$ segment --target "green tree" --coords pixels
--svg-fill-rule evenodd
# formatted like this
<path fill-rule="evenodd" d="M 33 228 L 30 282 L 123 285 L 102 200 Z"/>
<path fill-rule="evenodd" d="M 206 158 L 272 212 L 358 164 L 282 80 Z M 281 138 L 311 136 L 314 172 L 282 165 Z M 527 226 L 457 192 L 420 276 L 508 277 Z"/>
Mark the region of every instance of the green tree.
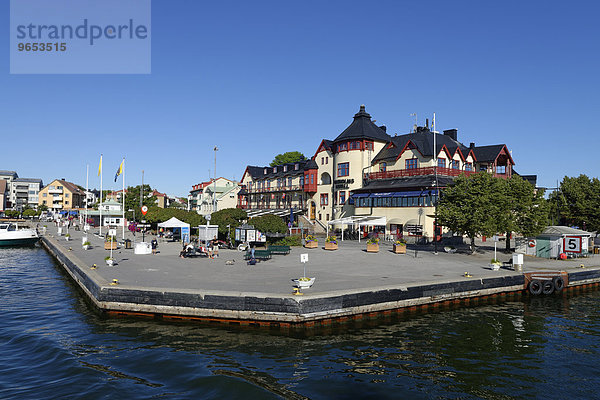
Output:
<path fill-rule="evenodd" d="M 561 225 L 576 226 L 589 231 L 593 231 L 600 230 L 600 181 L 597 177 L 591 179 L 587 176 L 583 174 L 577 177 L 564 177 L 557 192 L 552 193 L 549 197 L 550 212 L 553 217 L 558 216 L 557 224 Z"/>
<path fill-rule="evenodd" d="M 9 218 L 18 218 L 19 214 L 19 211 L 15 210 L 5 210 L 4 212 L 6 217 Z"/>
<path fill-rule="evenodd" d="M 40 213 L 44 211 L 47 211 L 48 209 L 47 205 L 46 205 L 43 204 L 38 206 L 38 210 Z"/>
<path fill-rule="evenodd" d="M 25 217 L 32 217 L 36 215 L 37 215 L 37 211 L 33 209 L 29 208 L 27 209 L 26 209 L 22 212 L 22 216 Z"/>
<path fill-rule="evenodd" d="M 542 232 L 544 228 L 548 225 L 548 209 L 543 190 L 536 191 L 533 185 L 518 176 L 514 176 L 505 181 L 505 191 L 504 201 L 507 207 L 506 211 L 503 215 L 503 227 L 506 234 L 506 251 L 510 253 L 510 237 L 512 232 L 518 233 L 524 236 L 535 236 Z"/>
<path fill-rule="evenodd" d="M 229 208 L 227 209 L 223 209 L 213 213 L 212 212 L 210 224 L 214 225 L 218 225 L 219 234 L 220 238 L 226 238 L 228 233 L 231 232 L 233 237 L 236 227 L 240 226 L 248 218 L 246 212 L 240 209 L 236 208 Z M 227 225 L 231 225 L 228 229 Z"/>
<path fill-rule="evenodd" d="M 288 228 L 282 219 L 283 218 L 270 214 L 250 219 L 249 224 L 253 225 L 258 230 L 263 233 L 286 233 Z"/>
<path fill-rule="evenodd" d="M 157 223 L 166 221 L 173 217 L 190 224 L 191 227 L 195 227 L 206 224 L 205 218 L 201 216 L 194 211 L 190 211 L 173 208 L 160 208 L 154 205 L 148 209 L 148 211 L 144 219 L 155 228 Z"/>
<path fill-rule="evenodd" d="M 291 151 L 293 152 L 288 152 L 281 154 L 276 155 L 272 162 L 270 164 L 271 167 L 288 163 L 294 163 L 292 162 L 303 161 L 307 159 L 301 152 L 295 151 Z"/>
<path fill-rule="evenodd" d="M 129 186 L 126 193 L 125 198 L 125 203 L 126 219 L 133 219 L 134 212 L 130 212 L 127 210 L 135 210 L 135 216 L 138 221 L 142 219 L 141 215 L 142 216 L 140 208 L 140 191 L 141 185 L 134 186 L 136 187 Z M 156 196 L 151 195 L 153 189 L 147 184 L 143 184 L 143 194 L 144 196 L 142 204 L 147 206 L 149 209 L 156 206 Z"/>
<path fill-rule="evenodd" d="M 474 243 L 476 235 L 492 235 L 502 231 L 506 224 L 506 214 L 505 185 L 500 178 L 495 178 L 490 174 L 481 172 L 468 177 L 464 175 L 459 176 L 454 183 L 444 190 L 438 204 L 438 219 L 440 223 L 456 233 L 470 237 L 471 250 L 476 247 Z"/>

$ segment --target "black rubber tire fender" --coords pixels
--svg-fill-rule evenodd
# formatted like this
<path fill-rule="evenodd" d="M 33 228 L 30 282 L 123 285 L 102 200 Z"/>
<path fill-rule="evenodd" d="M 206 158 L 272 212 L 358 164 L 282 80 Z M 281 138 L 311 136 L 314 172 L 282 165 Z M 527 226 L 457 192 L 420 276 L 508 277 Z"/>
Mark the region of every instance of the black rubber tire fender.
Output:
<path fill-rule="evenodd" d="M 551 280 L 546 280 L 542 282 L 542 293 L 545 295 L 549 295 L 553 293 L 554 291 L 554 282 Z"/>
<path fill-rule="evenodd" d="M 542 283 L 540 280 L 534 279 L 529 284 L 529 290 L 532 295 L 536 295 L 536 296 L 541 294 L 543 289 Z"/>
<path fill-rule="evenodd" d="M 560 276 L 557 276 L 553 278 L 554 290 L 557 293 L 561 292 L 564 289 L 565 285 L 564 279 Z"/>

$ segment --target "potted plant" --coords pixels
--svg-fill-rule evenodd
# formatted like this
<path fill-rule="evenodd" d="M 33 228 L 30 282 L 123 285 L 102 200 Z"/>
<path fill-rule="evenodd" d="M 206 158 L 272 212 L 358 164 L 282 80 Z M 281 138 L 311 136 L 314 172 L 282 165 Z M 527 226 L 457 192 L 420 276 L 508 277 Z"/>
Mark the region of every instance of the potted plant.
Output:
<path fill-rule="evenodd" d="M 338 245 L 336 236 L 328 236 L 326 239 L 325 246 L 325 250 L 336 250 L 338 249 Z"/>
<path fill-rule="evenodd" d="M 394 242 L 393 249 L 394 253 L 399 254 L 405 254 L 406 252 L 406 243 L 402 240 L 398 240 Z"/>
<path fill-rule="evenodd" d="M 502 265 L 502 263 L 498 260 L 494 258 L 493 258 L 490 263 L 489 265 L 492 270 L 499 270 Z"/>
<path fill-rule="evenodd" d="M 87 241 L 83 242 L 82 246 L 84 250 L 88 250 L 89 249 L 91 244 L 90 241 Z"/>
<path fill-rule="evenodd" d="M 69 236 L 71 235 L 67 233 L 65 236 L 65 240 L 68 241 L 69 241 L 71 236 Z"/>
<path fill-rule="evenodd" d="M 117 248 L 117 243 L 115 238 L 111 236 L 109 236 L 105 241 L 104 246 L 105 250 L 116 250 Z"/>
<path fill-rule="evenodd" d="M 293 285 L 301 289 L 308 288 L 310 288 L 314 283 L 316 278 L 314 277 L 311 278 L 307 277 L 300 277 L 302 278 L 292 279 Z"/>
<path fill-rule="evenodd" d="M 374 238 L 369 238 L 367 242 L 367 252 L 379 252 L 379 238 L 373 237 Z"/>
<path fill-rule="evenodd" d="M 305 239 L 305 243 L 304 247 L 307 248 L 317 248 L 318 246 L 318 242 L 316 238 L 312 235 L 307 235 Z"/>
<path fill-rule="evenodd" d="M 106 258 L 105 256 L 105 261 L 108 266 L 114 266 L 115 264 L 115 260 L 109 256 L 107 256 Z"/>

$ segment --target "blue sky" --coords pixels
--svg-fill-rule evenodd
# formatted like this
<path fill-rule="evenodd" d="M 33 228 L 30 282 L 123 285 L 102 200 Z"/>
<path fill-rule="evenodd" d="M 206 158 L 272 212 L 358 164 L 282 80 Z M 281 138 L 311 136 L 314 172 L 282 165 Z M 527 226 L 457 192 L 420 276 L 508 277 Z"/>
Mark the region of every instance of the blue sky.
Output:
<path fill-rule="evenodd" d="M 387 125 L 389 134 L 410 132 L 416 111 L 421 126 L 435 111 L 438 130 L 457 128 L 460 142 L 480 145 L 507 143 L 520 174 L 537 174 L 539 186 L 554 186 L 563 176 L 598 175 L 599 138 L 596 119 L 600 105 L 600 58 L 597 25 L 600 6 L 597 2 L 507 1 L 501 2 L 449 1 L 306 1 L 206 2 L 187 0 L 152 0 L 152 74 L 143 75 L 9 75 L 9 29 L 0 29 L 0 42 L 4 50 L 0 56 L 0 169 L 16 170 L 21 177 L 41 177 L 45 183 L 60 177 L 85 186 L 86 165 L 90 164 L 90 186 L 100 186 L 96 174 L 100 153 L 104 154 L 104 188 L 119 188 L 112 179 L 122 157 L 126 157 L 126 185 L 138 185 L 145 170 L 145 183 L 172 195 L 186 195 L 193 184 L 207 180 L 213 174 L 214 146 L 218 146 L 216 175 L 240 179 L 246 165 L 267 165 L 276 154 L 296 150 L 312 157 L 322 138 L 333 139 L 350 124 L 361 103 L 378 123 Z M 9 2 L 0 4 L 0 18 L 9 27 Z"/>

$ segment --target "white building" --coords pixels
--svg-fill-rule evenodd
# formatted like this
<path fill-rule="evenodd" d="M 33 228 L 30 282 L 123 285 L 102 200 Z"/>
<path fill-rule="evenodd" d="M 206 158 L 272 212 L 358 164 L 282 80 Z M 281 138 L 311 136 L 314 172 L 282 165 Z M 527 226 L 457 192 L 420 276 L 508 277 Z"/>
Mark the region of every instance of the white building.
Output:
<path fill-rule="evenodd" d="M 196 210 L 201 215 L 205 216 L 222 209 L 235 208 L 238 203 L 237 195 L 241 188 L 238 182 L 221 177 L 213 180 L 194 185 L 188 196 L 188 210 Z"/>

